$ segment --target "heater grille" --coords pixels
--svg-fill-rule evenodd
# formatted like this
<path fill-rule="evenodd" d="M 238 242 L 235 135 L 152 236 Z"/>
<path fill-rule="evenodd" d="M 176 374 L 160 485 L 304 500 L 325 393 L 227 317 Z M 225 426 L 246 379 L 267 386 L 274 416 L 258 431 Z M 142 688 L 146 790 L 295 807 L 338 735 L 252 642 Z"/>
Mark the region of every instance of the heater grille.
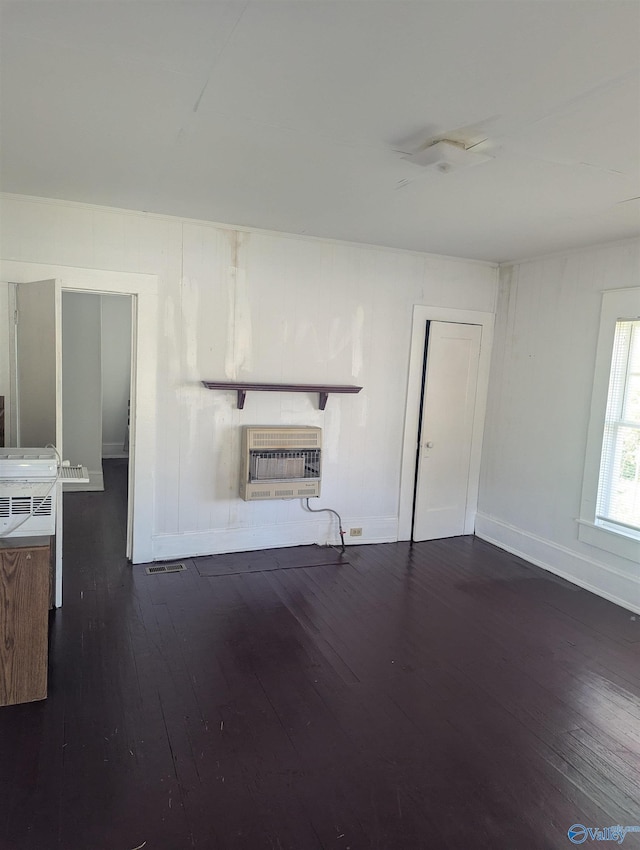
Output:
<path fill-rule="evenodd" d="M 322 433 L 320 428 L 312 427 L 305 428 L 292 426 L 275 428 L 246 427 L 243 432 L 240 495 L 244 500 L 289 498 L 315 496 L 320 495 Z"/>
<path fill-rule="evenodd" d="M 250 451 L 250 482 L 269 480 L 301 480 L 309 478 L 317 479 L 320 475 L 320 449 L 309 449 L 297 451 Z"/>
<path fill-rule="evenodd" d="M 317 428 L 264 429 L 248 428 L 250 444 L 249 449 L 273 448 L 284 449 L 321 447 L 321 430 Z"/>

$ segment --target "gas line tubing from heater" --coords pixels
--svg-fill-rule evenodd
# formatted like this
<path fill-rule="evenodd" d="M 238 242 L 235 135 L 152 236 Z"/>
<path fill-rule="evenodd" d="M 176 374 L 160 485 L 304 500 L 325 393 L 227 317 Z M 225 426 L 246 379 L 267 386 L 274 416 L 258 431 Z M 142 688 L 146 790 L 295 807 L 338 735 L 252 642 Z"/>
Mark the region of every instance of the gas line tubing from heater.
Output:
<path fill-rule="evenodd" d="M 338 512 L 330 508 L 321 508 L 315 509 L 310 507 L 308 498 L 300 500 L 303 506 L 308 511 L 313 513 L 326 512 L 332 513 L 337 517 L 339 525 L 339 532 L 341 540 L 341 551 L 343 554 L 346 550 L 344 539 L 344 535 L 345 533 L 342 526 L 342 521 Z"/>

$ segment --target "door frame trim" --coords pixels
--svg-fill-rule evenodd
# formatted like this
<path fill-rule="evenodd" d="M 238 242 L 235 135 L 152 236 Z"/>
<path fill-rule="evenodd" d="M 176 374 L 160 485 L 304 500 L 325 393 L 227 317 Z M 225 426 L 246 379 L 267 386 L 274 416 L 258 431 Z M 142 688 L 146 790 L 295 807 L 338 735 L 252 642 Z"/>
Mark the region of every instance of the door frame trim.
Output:
<path fill-rule="evenodd" d="M 465 518 L 465 534 L 473 534 L 477 509 L 482 445 L 487 400 L 490 364 L 495 318 L 494 313 L 418 305 L 414 304 L 407 385 L 404 432 L 400 483 L 398 533 L 398 540 L 411 540 L 411 536 L 416 466 L 416 454 L 422 378 L 425 350 L 427 322 L 432 321 L 479 325 L 481 329 L 480 357 L 478 368 L 477 391 L 472 440 L 469 480 Z"/>
<path fill-rule="evenodd" d="M 52 278 L 59 279 L 62 290 L 100 294 L 132 295 L 132 362 L 130 464 L 128 509 L 127 557 L 135 564 L 153 560 L 152 540 L 154 529 L 157 412 L 157 327 L 158 275 L 152 274 L 77 268 L 53 264 L 37 263 L 0 259 L 0 280 L 19 283 Z"/>

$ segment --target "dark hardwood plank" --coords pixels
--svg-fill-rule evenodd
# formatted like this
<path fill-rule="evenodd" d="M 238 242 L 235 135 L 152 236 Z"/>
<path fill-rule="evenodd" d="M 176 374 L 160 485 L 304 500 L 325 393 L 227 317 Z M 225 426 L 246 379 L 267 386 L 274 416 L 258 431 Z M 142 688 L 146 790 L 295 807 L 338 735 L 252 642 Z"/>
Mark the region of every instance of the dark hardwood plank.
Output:
<path fill-rule="evenodd" d="M 124 559 L 126 465 L 114 461 L 105 465 L 106 493 L 65 495 L 65 606 L 50 617 L 49 696 L 45 702 L 0 708 L 0 850 L 110 850 L 203 848 L 207 850 L 445 849 L 551 850 L 570 845 L 566 831 L 575 822 L 601 827 L 640 824 L 640 679 L 638 622 L 627 612 L 472 537 L 427 543 L 350 547 L 347 563 L 221 576 L 200 576 L 196 559 L 185 559 L 186 572 L 151 576 Z M 272 565 L 273 552 L 251 557 Z"/>

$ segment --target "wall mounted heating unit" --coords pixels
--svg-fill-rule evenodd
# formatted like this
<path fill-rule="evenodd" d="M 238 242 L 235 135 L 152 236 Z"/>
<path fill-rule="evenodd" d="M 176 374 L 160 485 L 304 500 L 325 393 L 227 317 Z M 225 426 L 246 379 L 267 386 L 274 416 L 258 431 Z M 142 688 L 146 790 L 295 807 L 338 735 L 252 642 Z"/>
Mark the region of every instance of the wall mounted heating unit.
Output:
<path fill-rule="evenodd" d="M 319 496 L 321 483 L 321 456 L 322 430 L 317 427 L 284 427 L 270 428 L 245 426 L 242 434 L 240 495 L 245 501 L 269 499 L 304 498 Z"/>

